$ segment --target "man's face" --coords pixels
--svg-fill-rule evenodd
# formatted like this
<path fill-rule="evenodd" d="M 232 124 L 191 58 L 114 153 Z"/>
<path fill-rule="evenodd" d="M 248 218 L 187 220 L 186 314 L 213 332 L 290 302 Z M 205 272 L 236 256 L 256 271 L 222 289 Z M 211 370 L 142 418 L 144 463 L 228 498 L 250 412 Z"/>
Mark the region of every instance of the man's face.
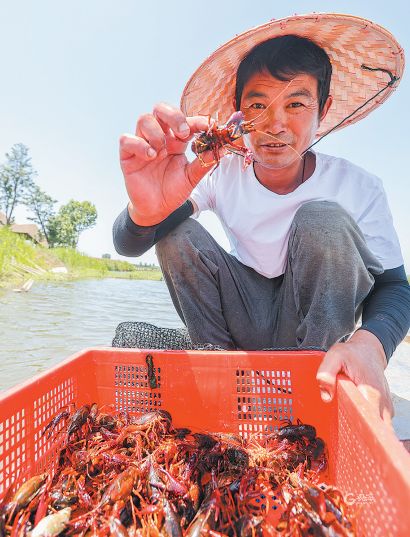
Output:
<path fill-rule="evenodd" d="M 244 113 L 246 122 L 250 120 L 254 122 L 256 131 L 252 132 L 244 137 L 246 146 L 253 151 L 255 161 L 266 167 L 274 169 L 283 168 L 299 159 L 299 155 L 310 146 L 313 141 L 321 119 L 325 116 L 330 103 L 326 105 L 321 118 L 319 118 L 319 109 L 317 85 L 316 79 L 306 74 L 295 75 L 290 82 L 284 82 L 274 78 L 269 73 L 257 73 L 245 84 L 241 99 L 240 110 Z"/>

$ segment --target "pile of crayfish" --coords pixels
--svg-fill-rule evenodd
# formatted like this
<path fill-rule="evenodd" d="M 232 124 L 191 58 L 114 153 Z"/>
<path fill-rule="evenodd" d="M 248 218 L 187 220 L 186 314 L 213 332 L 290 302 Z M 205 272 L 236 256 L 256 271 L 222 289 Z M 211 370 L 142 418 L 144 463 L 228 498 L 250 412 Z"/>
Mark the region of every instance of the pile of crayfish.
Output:
<path fill-rule="evenodd" d="M 317 485 L 327 467 L 326 446 L 312 425 L 286 422 L 275 432 L 261 439 L 256 436 L 244 439 L 235 434 L 204 432 L 174 427 L 169 413 L 163 410 L 146 413 L 133 420 L 123 410 L 117 415 L 106 414 L 96 404 L 71 411 L 64 410 L 53 419 L 43 432 L 49 437 L 60 434 L 57 425 L 65 432 L 66 440 L 56 465 L 49 472 L 32 477 L 16 490 L 10 485 L 0 506 L 0 537 L 88 536 L 143 537 L 210 537 L 303 536 L 307 535 L 351 537 L 355 535 L 353 518 L 349 515 L 341 494 L 336 489 Z M 275 523 L 268 515 L 274 506 L 272 496 L 281 498 L 283 513 Z"/>

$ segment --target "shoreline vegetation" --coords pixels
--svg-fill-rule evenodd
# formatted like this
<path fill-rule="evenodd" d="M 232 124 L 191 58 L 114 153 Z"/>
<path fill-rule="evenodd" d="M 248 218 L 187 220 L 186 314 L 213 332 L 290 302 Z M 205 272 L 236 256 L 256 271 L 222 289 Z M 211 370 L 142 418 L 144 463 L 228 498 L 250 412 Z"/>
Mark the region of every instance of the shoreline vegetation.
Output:
<path fill-rule="evenodd" d="M 13 288 L 22 290 L 31 278 L 35 281 L 70 281 L 81 278 L 111 278 L 160 281 L 163 279 L 159 266 L 136 266 L 127 262 L 114 260 L 107 258 L 94 258 L 79 252 L 73 248 L 58 247 L 49 249 L 34 242 L 17 233 L 12 232 L 8 226 L 0 225 L 0 290 Z M 61 272 L 55 272 L 51 269 L 62 267 L 67 268 L 67 273 Z M 410 283 L 410 276 L 407 276 Z"/>
<path fill-rule="evenodd" d="M 131 263 L 103 258 L 94 258 L 79 252 L 73 248 L 60 247 L 48 249 L 38 245 L 20 235 L 9 230 L 8 226 L 0 226 L 0 289 L 7 289 L 11 288 L 22 289 L 29 279 L 36 281 L 70 281 L 81 278 L 113 278 L 160 281 L 162 277 L 159 267 L 155 266 L 146 267 L 142 266 L 135 266 Z M 68 272 L 53 272 L 53 269 L 65 267 Z"/>

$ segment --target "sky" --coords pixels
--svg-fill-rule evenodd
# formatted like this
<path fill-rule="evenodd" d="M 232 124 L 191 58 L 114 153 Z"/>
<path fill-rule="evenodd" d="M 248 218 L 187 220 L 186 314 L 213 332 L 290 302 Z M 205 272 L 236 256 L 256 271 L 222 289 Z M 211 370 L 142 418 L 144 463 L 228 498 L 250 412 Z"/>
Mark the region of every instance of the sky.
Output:
<path fill-rule="evenodd" d="M 410 9 L 408 0 L 399 0 L 389 8 L 385 1 L 329 0 L 317 1 L 209 0 L 205 3 L 183 0 L 168 1 L 114 0 L 0 0 L 0 164 L 14 144 L 22 143 L 28 147 L 33 167 L 37 172 L 36 184 L 57 201 L 56 209 L 70 200 L 91 201 L 98 210 L 97 225 L 80 236 L 78 250 L 97 257 L 108 252 L 115 259 L 125 259 L 134 263 L 157 263 L 154 248 L 139 258 L 123 258 L 116 253 L 112 241 L 112 223 L 128 202 L 118 158 L 119 137 L 126 132 L 134 133 L 137 119 L 142 113 L 150 112 L 157 101 L 165 101 L 177 106 L 186 83 L 199 65 L 218 47 L 236 35 L 265 22 L 294 14 L 325 11 L 350 14 L 370 19 L 390 31 L 406 51 L 410 49 L 410 33 L 408 29 Z M 329 136 L 316 146 L 317 151 L 345 158 L 382 178 L 401 244 L 407 270 L 410 274 L 409 201 L 409 176 L 407 156 L 409 151 L 410 89 L 409 75 L 405 72 L 397 91 L 366 119 Z M 215 215 L 206 211 L 199 219 L 224 248 L 228 248 L 228 241 Z M 25 223 L 29 215 L 22 206 L 15 213 L 16 223 Z"/>

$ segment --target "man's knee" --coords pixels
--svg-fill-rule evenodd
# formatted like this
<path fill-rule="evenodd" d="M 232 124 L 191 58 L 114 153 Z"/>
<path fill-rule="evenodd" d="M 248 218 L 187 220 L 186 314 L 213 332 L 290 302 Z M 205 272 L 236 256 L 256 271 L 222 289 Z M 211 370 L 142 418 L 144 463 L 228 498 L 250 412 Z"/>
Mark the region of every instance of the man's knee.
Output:
<path fill-rule="evenodd" d="M 165 263 L 175 265 L 191 263 L 193 258 L 198 257 L 198 251 L 204 249 L 208 249 L 210 236 L 200 223 L 191 218 L 188 218 L 169 233 L 156 244 L 156 252 L 161 266 Z"/>
<path fill-rule="evenodd" d="M 314 201 L 303 204 L 297 211 L 294 219 L 293 225 L 298 234 L 302 233 L 306 235 L 318 240 L 322 239 L 337 240 L 337 237 L 349 236 L 353 233 L 358 233 L 362 238 L 362 232 L 352 217 L 338 204 L 333 202 L 317 201 Z"/>
<path fill-rule="evenodd" d="M 199 225 L 196 221 L 191 218 L 188 218 L 180 224 L 159 241 L 156 245 L 157 253 L 166 251 L 170 250 L 172 251 L 177 250 L 183 245 L 190 239 L 190 235 L 195 234 L 195 228 Z"/>
<path fill-rule="evenodd" d="M 356 226 L 356 225 L 353 219 L 338 203 L 323 201 L 312 201 L 304 204 L 298 209 L 295 215 L 294 222 L 298 227 L 304 227 L 307 229 L 324 227 L 337 229 L 341 225 L 347 224 Z"/>
<path fill-rule="evenodd" d="M 328 255 L 332 252 L 339 254 L 347 253 L 353 248 L 357 248 L 359 244 L 364 243 L 364 237 L 360 229 L 352 217 L 337 203 L 320 201 L 313 201 L 305 204 L 300 207 L 297 212 L 294 219 L 290 245 L 295 246 L 302 241 L 304 246 L 310 248 L 313 255 L 322 255 L 325 251 Z"/>

